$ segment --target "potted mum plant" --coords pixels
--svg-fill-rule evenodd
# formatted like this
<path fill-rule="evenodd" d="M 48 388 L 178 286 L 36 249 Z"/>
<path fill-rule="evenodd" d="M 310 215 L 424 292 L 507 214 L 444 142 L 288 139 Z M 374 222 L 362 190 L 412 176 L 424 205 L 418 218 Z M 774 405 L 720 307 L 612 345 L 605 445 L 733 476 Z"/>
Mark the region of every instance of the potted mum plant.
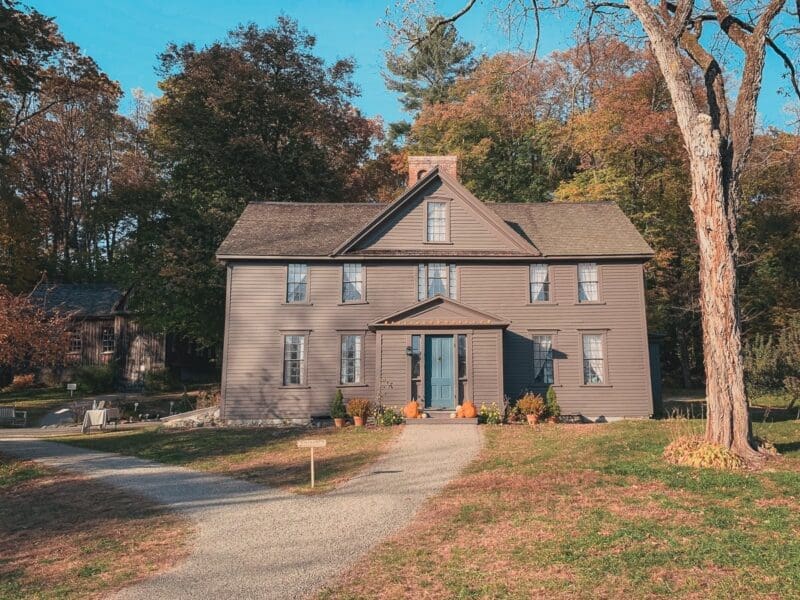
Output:
<path fill-rule="evenodd" d="M 331 405 L 330 413 L 336 427 L 339 428 L 343 427 L 347 414 L 341 389 L 337 389 Z"/>
<path fill-rule="evenodd" d="M 544 415 L 546 408 L 544 400 L 540 395 L 528 392 L 518 401 L 517 405 L 520 411 L 527 416 L 526 417 L 529 424 L 534 425 L 538 423 Z"/>
<path fill-rule="evenodd" d="M 346 412 L 352 417 L 356 427 L 363 427 L 371 412 L 372 406 L 370 401 L 365 398 L 354 398 L 347 402 Z"/>

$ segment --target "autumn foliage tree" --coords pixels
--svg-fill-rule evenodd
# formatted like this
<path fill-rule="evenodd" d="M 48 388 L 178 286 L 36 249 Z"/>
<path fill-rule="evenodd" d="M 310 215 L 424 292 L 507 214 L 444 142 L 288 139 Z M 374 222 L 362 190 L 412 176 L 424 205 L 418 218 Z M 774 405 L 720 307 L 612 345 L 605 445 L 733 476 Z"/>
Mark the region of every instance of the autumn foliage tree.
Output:
<path fill-rule="evenodd" d="M 15 374 L 26 374 L 40 368 L 56 366 L 62 364 L 66 353 L 69 320 L 68 315 L 46 312 L 31 302 L 27 296 L 13 294 L 4 286 L 0 285 L 0 384 L 6 384 Z"/>

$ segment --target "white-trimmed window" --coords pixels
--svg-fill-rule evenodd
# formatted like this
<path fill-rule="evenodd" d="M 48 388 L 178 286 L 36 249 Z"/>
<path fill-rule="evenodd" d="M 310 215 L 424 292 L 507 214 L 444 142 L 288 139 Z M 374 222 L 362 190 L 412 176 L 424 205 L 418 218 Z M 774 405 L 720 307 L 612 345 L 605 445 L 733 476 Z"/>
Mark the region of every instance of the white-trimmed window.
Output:
<path fill-rule="evenodd" d="M 298 334 L 284 335 L 284 356 L 283 385 L 288 386 L 305 384 L 305 344 L 306 336 Z"/>
<path fill-rule="evenodd" d="M 298 264 L 289 264 L 287 268 L 287 276 L 286 299 L 286 303 L 305 303 L 307 300 L 308 268 L 306 264 Z"/>
<path fill-rule="evenodd" d="M 82 336 L 80 331 L 74 331 L 69 333 L 69 339 L 68 352 L 71 354 L 80 354 L 82 351 Z"/>
<path fill-rule="evenodd" d="M 541 385 L 549 385 L 554 383 L 553 352 L 553 339 L 552 335 L 544 334 L 536 334 L 532 336 L 533 348 L 533 383 Z"/>
<path fill-rule="evenodd" d="M 111 354 L 115 351 L 115 335 L 113 326 L 108 326 L 101 329 L 101 348 L 103 353 Z"/>
<path fill-rule="evenodd" d="M 341 339 L 341 366 L 340 383 L 345 384 L 358 384 L 362 382 L 362 356 L 363 336 L 359 335 L 343 335 Z"/>
<path fill-rule="evenodd" d="M 447 202 L 431 201 L 427 203 L 426 240 L 429 242 L 447 242 Z"/>
<path fill-rule="evenodd" d="M 417 334 L 411 336 L 411 353 L 410 357 L 411 365 L 410 371 L 411 375 L 411 384 L 410 399 L 416 401 L 420 400 L 422 392 L 421 385 L 421 361 L 422 357 L 421 336 Z"/>
<path fill-rule="evenodd" d="M 457 269 L 455 264 L 439 263 L 422 263 L 418 265 L 418 301 L 438 295 L 446 296 L 456 300 L 457 294 Z"/>
<path fill-rule="evenodd" d="M 604 371 L 603 338 L 603 334 L 583 334 L 582 339 L 584 384 L 603 384 L 605 380 Z"/>
<path fill-rule="evenodd" d="M 585 302 L 595 302 L 599 300 L 598 267 L 596 263 L 578 263 L 578 301 L 582 303 Z"/>
<path fill-rule="evenodd" d="M 530 267 L 530 303 L 541 302 L 548 302 L 550 299 L 550 291 L 549 272 L 547 264 L 532 264 Z"/>
<path fill-rule="evenodd" d="M 464 400 L 468 398 L 467 390 L 468 380 L 467 357 L 467 338 L 466 334 L 457 334 L 457 364 L 458 386 L 458 396 L 457 400 L 459 405 L 463 404 Z"/>
<path fill-rule="evenodd" d="M 364 290 L 363 267 L 361 263 L 345 263 L 342 268 L 342 303 L 355 302 L 360 302 L 364 301 Z"/>

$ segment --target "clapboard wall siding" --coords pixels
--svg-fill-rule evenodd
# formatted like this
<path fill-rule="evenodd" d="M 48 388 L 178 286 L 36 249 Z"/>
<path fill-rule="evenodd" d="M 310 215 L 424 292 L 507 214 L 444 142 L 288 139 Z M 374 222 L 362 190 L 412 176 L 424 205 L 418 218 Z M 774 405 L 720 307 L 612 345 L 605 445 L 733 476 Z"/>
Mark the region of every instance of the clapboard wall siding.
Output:
<path fill-rule="evenodd" d="M 286 262 L 233 262 L 229 263 L 230 295 L 227 307 L 223 418 L 237 420 L 326 416 L 336 387 L 341 387 L 346 397 L 364 396 L 394 405 L 408 401 L 408 332 L 368 332 L 368 323 L 416 302 L 417 262 L 366 262 L 366 304 L 341 305 L 341 264 L 331 261 L 309 262 L 308 305 L 285 305 Z M 514 398 L 532 386 L 532 330 L 555 333 L 556 390 L 564 412 L 593 416 L 648 416 L 652 411 L 644 304 L 642 265 L 638 262 L 606 262 L 600 264 L 601 304 L 577 304 L 577 263 L 555 262 L 550 265 L 552 303 L 538 305 L 528 303 L 528 264 L 459 263 L 459 302 L 511 321 L 507 330 L 477 330 L 470 333 L 470 386 L 476 403 L 502 401 L 502 393 Z M 602 331 L 605 335 L 608 382 L 603 386 L 583 386 L 581 330 Z M 306 388 L 287 388 L 282 386 L 283 332 L 306 331 Z M 341 334 L 360 331 L 364 336 L 362 386 L 339 386 Z M 416 230 L 414 241 L 418 246 L 422 229 Z"/>

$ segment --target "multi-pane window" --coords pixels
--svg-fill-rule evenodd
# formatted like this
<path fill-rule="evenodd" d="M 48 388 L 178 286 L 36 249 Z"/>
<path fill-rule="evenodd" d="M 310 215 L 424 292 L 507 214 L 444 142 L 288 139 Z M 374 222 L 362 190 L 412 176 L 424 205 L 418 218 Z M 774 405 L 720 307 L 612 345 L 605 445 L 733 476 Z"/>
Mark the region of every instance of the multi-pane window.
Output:
<path fill-rule="evenodd" d="M 467 336 L 464 334 L 457 334 L 457 344 L 458 366 L 457 372 L 458 376 L 458 404 L 461 405 L 466 398 L 467 386 Z"/>
<path fill-rule="evenodd" d="M 361 264 L 357 263 L 347 263 L 343 265 L 342 294 L 342 302 L 359 302 L 364 300 L 363 281 L 363 268 Z"/>
<path fill-rule="evenodd" d="M 456 299 L 457 293 L 457 283 L 456 279 L 457 275 L 456 265 L 443 263 L 418 264 L 418 300 L 422 300 L 428 298 L 438 295 L 448 296 L 453 299 Z"/>
<path fill-rule="evenodd" d="M 341 371 L 340 382 L 343 384 L 350 384 L 361 383 L 362 379 L 361 367 L 362 363 L 362 336 L 358 335 L 344 335 L 341 339 Z"/>
<path fill-rule="evenodd" d="M 583 362 L 584 384 L 602 384 L 604 381 L 604 365 L 602 335 L 598 334 L 584 334 L 582 342 L 583 350 Z"/>
<path fill-rule="evenodd" d="M 599 297 L 598 286 L 598 268 L 596 263 L 578 263 L 578 302 L 593 302 L 598 301 Z"/>
<path fill-rule="evenodd" d="M 411 362 L 411 400 L 416 401 L 420 399 L 421 355 L 421 335 L 411 335 L 411 354 L 410 358 Z"/>
<path fill-rule="evenodd" d="M 443 242 L 447 241 L 446 234 L 446 216 L 447 208 L 445 202 L 432 202 L 427 202 L 427 236 L 426 238 L 428 242 Z"/>
<path fill-rule="evenodd" d="M 533 380 L 534 384 L 543 384 L 545 385 L 554 383 L 552 335 L 532 335 L 533 349 Z"/>
<path fill-rule="evenodd" d="M 550 298 L 548 266 L 545 264 L 532 264 L 530 267 L 530 302 L 548 302 Z"/>
<path fill-rule="evenodd" d="M 286 303 L 302 303 L 307 301 L 307 292 L 308 276 L 306 264 L 289 264 L 287 270 Z"/>
<path fill-rule="evenodd" d="M 101 331 L 101 348 L 103 353 L 113 353 L 115 350 L 115 336 L 113 327 L 103 327 Z"/>
<path fill-rule="evenodd" d="M 81 353 L 82 349 L 82 337 L 80 332 L 70 332 L 68 351 L 73 354 L 77 354 Z"/>
<path fill-rule="evenodd" d="M 286 335 L 284 338 L 284 368 L 283 385 L 305 385 L 305 335 Z"/>

